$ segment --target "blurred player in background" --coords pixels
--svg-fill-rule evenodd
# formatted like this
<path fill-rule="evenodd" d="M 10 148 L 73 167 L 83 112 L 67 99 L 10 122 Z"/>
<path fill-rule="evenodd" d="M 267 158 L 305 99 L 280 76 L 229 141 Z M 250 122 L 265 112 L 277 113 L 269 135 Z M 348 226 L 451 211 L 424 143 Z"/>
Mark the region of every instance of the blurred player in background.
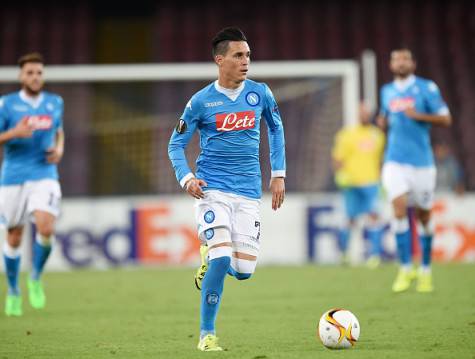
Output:
<path fill-rule="evenodd" d="M 22 316 L 22 301 L 19 287 L 20 249 L 24 225 L 31 219 L 36 225 L 36 236 L 33 246 L 33 259 L 31 275 L 28 280 L 29 301 L 33 308 L 40 309 L 46 305 L 46 299 L 40 277 L 51 250 L 54 237 L 55 221 L 59 213 L 61 193 L 58 177 L 57 164 L 61 160 L 64 149 L 64 135 L 62 127 L 63 101 L 60 96 L 43 91 L 43 57 L 37 53 L 31 53 L 19 58 L 21 90 L 4 96 L 0 100 L 0 142 L 4 147 L 4 156 L 1 173 L 0 202 L 1 219 L 8 231 L 7 237 L 3 249 L 8 288 L 4 312 L 9 316 Z"/>
<path fill-rule="evenodd" d="M 246 79 L 250 61 L 250 50 L 245 36 L 239 28 L 226 28 L 219 32 L 212 41 L 212 52 L 214 60 L 218 67 L 218 79 L 193 95 L 175 129 L 169 142 L 169 156 L 180 184 L 196 201 L 196 218 L 198 225 L 198 234 L 202 244 L 201 248 L 202 264 L 195 277 L 195 284 L 201 291 L 201 316 L 199 349 L 203 351 L 218 351 L 223 349 L 218 345 L 215 329 L 215 322 L 223 291 L 224 280 L 227 273 L 239 280 L 249 279 L 255 270 L 260 244 L 260 224 L 259 209 L 261 194 L 261 178 L 259 158 L 260 122 L 264 119 L 268 129 L 272 172 L 270 186 L 272 197 L 272 207 L 275 211 L 283 204 L 285 192 L 285 144 L 283 127 L 277 105 L 271 92 L 267 85 Z M 184 151 L 196 129 L 200 134 L 201 152 L 197 160 L 196 178 L 189 168 Z"/>
<path fill-rule="evenodd" d="M 417 292 L 431 292 L 433 288 L 431 269 L 431 251 L 434 227 L 431 221 L 431 209 L 434 196 L 436 172 L 430 138 L 431 125 L 449 126 L 452 120 L 448 108 L 443 99 L 437 86 L 434 82 L 414 75 L 416 64 L 412 52 L 404 47 L 392 51 L 389 65 L 394 77 L 394 81 L 383 86 L 380 95 L 381 104 L 380 123 L 387 126 L 388 132 L 387 146 L 382 176 L 382 180 L 387 194 L 392 203 L 394 214 L 392 225 L 396 238 L 400 269 L 392 288 L 394 292 L 401 292 L 409 289 L 412 278 L 411 248 L 409 226 L 407 211 L 408 206 L 414 206 L 418 223 L 418 233 L 421 241 L 422 255 L 421 266 L 418 273 Z"/>
<path fill-rule="evenodd" d="M 362 103 L 359 109 L 359 123 L 354 126 L 343 128 L 337 133 L 332 154 L 336 183 L 343 193 L 346 216 L 346 223 L 340 234 L 340 247 L 342 251 L 344 263 L 348 261 L 347 254 L 348 243 L 355 228 L 357 218 L 363 216 L 370 244 L 369 257 L 367 263 L 370 268 L 375 268 L 380 264 L 381 250 L 382 226 L 378 212 L 378 202 L 380 171 L 384 146 L 384 133 L 376 126 L 371 123 L 371 115 L 366 105 Z"/>

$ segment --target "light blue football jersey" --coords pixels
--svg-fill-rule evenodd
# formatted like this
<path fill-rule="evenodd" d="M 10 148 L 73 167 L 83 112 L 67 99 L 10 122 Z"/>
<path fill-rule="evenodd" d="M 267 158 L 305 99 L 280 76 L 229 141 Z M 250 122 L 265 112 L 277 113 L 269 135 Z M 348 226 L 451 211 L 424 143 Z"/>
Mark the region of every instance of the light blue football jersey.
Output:
<path fill-rule="evenodd" d="M 19 91 L 3 96 L 0 100 L 0 131 L 3 132 L 12 129 L 17 123 L 26 118 L 33 127 L 33 136 L 29 138 L 16 138 L 4 143 L 3 160 L 0 181 L 1 185 L 18 185 L 30 180 L 51 179 L 58 179 L 58 173 L 56 164 L 49 164 L 46 159 L 47 154 L 46 150 L 54 146 L 57 129 L 62 128 L 63 102 L 61 96 L 46 92 L 41 92 L 42 99 L 38 106 L 34 107 L 22 99 Z"/>
<path fill-rule="evenodd" d="M 179 182 L 192 172 L 185 157 L 185 148 L 196 129 L 200 134 L 200 143 L 201 151 L 196 162 L 197 166 L 196 177 L 205 180 L 208 185 L 204 190 L 214 189 L 256 199 L 261 198 L 262 188 L 259 155 L 260 133 L 260 122 L 264 117 L 268 130 L 272 176 L 285 176 L 285 145 L 283 125 L 276 102 L 272 93 L 267 85 L 249 80 L 245 80 L 243 89 L 235 101 L 218 91 L 214 82 L 210 84 L 195 94 L 188 103 L 179 122 L 171 137 L 168 148 L 169 156 Z"/>
<path fill-rule="evenodd" d="M 381 113 L 388 121 L 388 134 L 385 158 L 385 162 L 395 162 L 403 164 L 408 164 L 417 167 L 428 167 L 434 165 L 433 154 L 430 139 L 430 134 L 431 124 L 424 122 L 414 120 L 406 116 L 404 112 L 407 108 L 414 107 L 416 112 L 420 113 L 445 115 L 449 114 L 448 108 L 442 97 L 436 84 L 432 81 L 418 77 L 412 75 L 409 86 L 402 90 L 397 87 L 394 82 L 388 83 L 382 87 L 380 96 L 381 102 Z"/>

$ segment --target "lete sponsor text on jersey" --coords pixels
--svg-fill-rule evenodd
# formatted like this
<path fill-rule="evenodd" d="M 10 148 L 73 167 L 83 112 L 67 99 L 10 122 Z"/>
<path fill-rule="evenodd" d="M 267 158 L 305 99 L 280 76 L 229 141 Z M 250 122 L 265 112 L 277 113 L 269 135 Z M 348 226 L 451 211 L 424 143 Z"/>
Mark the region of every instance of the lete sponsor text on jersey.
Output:
<path fill-rule="evenodd" d="M 53 121 L 50 115 L 34 115 L 32 116 L 25 116 L 22 120 L 23 121 L 26 117 L 28 122 L 28 125 L 32 127 L 33 130 L 47 130 L 51 128 L 52 126 Z"/>
<path fill-rule="evenodd" d="M 217 131 L 227 132 L 232 131 L 236 131 L 250 129 L 255 127 L 255 111 L 243 111 L 241 112 L 230 113 L 218 114 L 216 116 L 216 121 Z"/>
<path fill-rule="evenodd" d="M 401 112 L 406 110 L 415 106 L 415 102 L 414 98 L 410 97 L 407 97 L 403 98 L 396 98 L 391 100 L 389 106 L 390 111 L 393 112 Z"/>

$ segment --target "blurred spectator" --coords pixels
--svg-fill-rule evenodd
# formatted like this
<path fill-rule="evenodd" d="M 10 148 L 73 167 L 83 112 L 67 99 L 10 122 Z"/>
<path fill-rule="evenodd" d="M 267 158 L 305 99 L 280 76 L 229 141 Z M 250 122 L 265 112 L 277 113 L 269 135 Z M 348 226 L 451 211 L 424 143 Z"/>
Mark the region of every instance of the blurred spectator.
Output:
<path fill-rule="evenodd" d="M 461 196 L 465 192 L 464 177 L 463 169 L 453 153 L 449 145 L 444 142 L 434 144 L 434 152 L 437 170 L 436 187 L 437 191 L 453 191 Z"/>

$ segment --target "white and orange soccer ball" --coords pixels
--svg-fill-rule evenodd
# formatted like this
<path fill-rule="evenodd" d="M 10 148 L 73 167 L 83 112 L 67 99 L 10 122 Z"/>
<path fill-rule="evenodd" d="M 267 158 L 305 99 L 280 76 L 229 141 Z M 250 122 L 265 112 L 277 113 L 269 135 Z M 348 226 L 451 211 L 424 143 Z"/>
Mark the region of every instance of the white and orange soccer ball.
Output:
<path fill-rule="evenodd" d="M 331 349 L 341 349 L 353 347 L 359 339 L 360 333 L 360 325 L 358 320 L 353 313 L 345 309 L 335 308 L 324 313 L 320 319 L 317 334 L 324 346 Z"/>

